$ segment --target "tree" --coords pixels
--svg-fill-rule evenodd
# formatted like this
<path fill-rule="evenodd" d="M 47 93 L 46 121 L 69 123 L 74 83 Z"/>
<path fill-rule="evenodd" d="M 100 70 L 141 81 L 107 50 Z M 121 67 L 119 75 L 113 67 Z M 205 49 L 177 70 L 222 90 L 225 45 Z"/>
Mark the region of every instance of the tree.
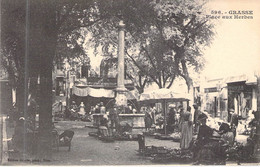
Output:
<path fill-rule="evenodd" d="M 103 46 L 103 52 L 110 52 L 116 51 L 117 30 L 115 28 L 121 16 L 126 24 L 126 43 L 129 62 L 134 64 L 141 79 L 140 86 L 143 87 L 150 80 L 154 81 L 160 87 L 169 87 L 175 78 L 179 76 L 183 77 L 189 86 L 191 83 L 188 70 L 189 66 L 199 69 L 201 65 L 199 59 L 202 55 L 201 48 L 209 43 L 213 34 L 213 25 L 202 16 L 203 8 L 194 1 L 189 2 L 168 0 L 169 1 L 151 0 L 113 0 L 109 1 L 97 0 L 43 0 L 12 0 L 3 2 L 2 11 L 3 24 L 2 31 L 2 47 L 1 52 L 4 56 L 3 62 L 8 61 L 10 62 L 6 69 L 15 82 L 19 85 L 17 93 L 17 100 L 21 105 L 20 109 L 27 111 L 28 77 L 35 78 L 40 77 L 40 86 L 39 108 L 40 120 L 39 157 L 42 159 L 50 159 L 51 141 L 49 137 L 51 135 L 52 117 L 52 62 L 61 58 L 65 52 L 80 56 L 83 54 L 82 49 L 82 30 L 85 28 L 92 33 L 93 39 L 96 43 L 96 49 L 98 45 Z M 67 53 L 67 58 L 71 55 Z"/>
<path fill-rule="evenodd" d="M 159 88 L 165 87 L 170 88 L 176 77 L 184 78 L 189 89 L 192 84 L 192 80 L 189 74 L 190 70 L 198 72 L 203 66 L 203 48 L 209 45 L 214 35 L 213 29 L 214 27 L 213 23 L 208 19 L 206 17 L 204 9 L 205 1 L 200 1 L 160 0 L 152 0 L 148 1 L 144 0 L 134 0 L 130 1 L 124 0 L 107 2 L 101 7 L 102 11 L 110 11 L 107 18 L 103 19 L 101 24 L 95 25 L 90 30 L 93 34 L 96 45 L 100 45 L 106 48 L 112 47 L 116 49 L 102 49 L 107 52 L 116 50 L 117 44 L 117 32 L 116 27 L 119 20 L 123 19 L 126 25 L 126 54 L 130 62 L 136 66 L 138 70 L 136 75 L 141 74 L 147 77 L 157 84 Z"/>
<path fill-rule="evenodd" d="M 146 75 L 136 67 L 133 63 L 134 62 L 130 60 L 126 60 L 127 64 L 126 75 L 130 80 L 132 80 L 136 88 L 140 94 L 144 92 L 144 90 L 145 86 L 146 86 L 152 83 L 152 80 Z M 143 68 L 145 68 L 144 66 Z"/>
<path fill-rule="evenodd" d="M 23 105 L 25 104 L 24 98 L 26 95 L 26 90 L 28 88 L 25 84 L 25 74 L 26 70 L 25 65 L 26 64 L 25 57 L 25 31 L 26 23 L 25 19 L 26 11 L 25 1 L 14 0 L 12 1 L 2 1 L 1 4 L 1 33 L 1 65 L 8 74 L 10 85 L 17 91 L 16 105 L 20 111 L 27 107 Z"/>
<path fill-rule="evenodd" d="M 57 55 L 58 58 L 57 46 L 61 46 L 64 39 L 67 43 L 67 47 L 75 53 L 80 53 L 80 48 L 74 43 L 69 43 L 73 36 L 77 36 L 74 30 L 85 26 L 89 26 L 95 23 L 99 19 L 96 10 L 94 1 L 85 1 L 81 0 L 77 1 L 65 0 L 58 0 L 54 1 L 50 0 L 41 1 L 23 0 L 19 1 L 13 0 L 11 1 L 6 1 L 2 3 L 2 16 L 3 24 L 1 41 L 2 39 L 1 53 L 4 55 L 2 60 L 3 64 L 7 61 L 10 62 L 5 68 L 9 74 L 9 77 L 13 78 L 19 87 L 17 91 L 17 100 L 21 105 L 19 109 L 26 114 L 27 110 L 28 78 L 35 78 L 40 76 L 40 83 L 39 112 L 40 116 L 39 127 L 39 147 L 38 151 L 40 159 L 50 159 L 51 142 L 50 135 L 51 137 L 52 117 L 52 103 L 51 99 L 52 91 L 52 68 L 53 58 Z"/>

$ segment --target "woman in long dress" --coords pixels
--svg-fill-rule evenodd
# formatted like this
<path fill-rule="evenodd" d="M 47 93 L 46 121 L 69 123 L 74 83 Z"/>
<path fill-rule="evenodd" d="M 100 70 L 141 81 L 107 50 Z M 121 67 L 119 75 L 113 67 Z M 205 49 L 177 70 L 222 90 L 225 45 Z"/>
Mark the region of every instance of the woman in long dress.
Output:
<path fill-rule="evenodd" d="M 183 122 L 181 124 L 181 135 L 180 148 L 183 149 L 188 149 L 191 141 L 192 141 L 192 116 L 190 112 L 191 108 L 189 107 L 188 107 L 186 112 L 184 113 L 183 114 Z"/>
<path fill-rule="evenodd" d="M 82 101 L 79 107 L 79 114 L 83 116 L 84 114 L 85 116 L 85 106 L 83 102 Z"/>
<path fill-rule="evenodd" d="M 147 132 L 148 129 L 149 131 L 152 125 L 152 118 L 149 112 L 149 110 L 146 110 L 145 113 L 145 119 L 144 117 L 145 124 L 145 128 Z"/>
<path fill-rule="evenodd" d="M 183 106 L 179 106 L 179 108 L 178 113 L 180 113 L 175 116 L 178 117 L 178 120 L 179 132 L 181 132 L 183 120 L 184 111 Z"/>

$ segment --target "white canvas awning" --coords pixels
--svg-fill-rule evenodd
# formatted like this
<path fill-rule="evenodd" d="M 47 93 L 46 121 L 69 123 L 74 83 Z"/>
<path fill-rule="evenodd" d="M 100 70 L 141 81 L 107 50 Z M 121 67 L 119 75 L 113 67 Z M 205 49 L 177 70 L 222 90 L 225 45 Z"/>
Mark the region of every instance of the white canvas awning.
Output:
<path fill-rule="evenodd" d="M 164 88 L 160 88 L 162 89 L 158 89 L 147 92 L 142 93 L 140 96 L 140 97 L 139 101 L 154 100 L 173 99 L 186 100 L 190 100 L 187 97 L 187 95 L 179 93 L 173 92 L 172 90 Z"/>
<path fill-rule="evenodd" d="M 106 89 L 100 88 L 97 89 L 89 87 L 78 87 L 74 86 L 72 89 L 72 93 L 76 95 L 77 96 L 85 97 L 88 96 L 95 97 L 99 97 L 114 98 L 115 96 L 115 94 L 113 90 Z"/>
<path fill-rule="evenodd" d="M 72 90 L 72 94 L 75 94 L 77 96 L 86 97 L 88 96 L 100 98 L 100 97 L 111 98 L 115 98 L 115 91 L 110 89 L 100 88 L 92 88 L 87 86 L 81 85 L 76 85 L 78 86 L 73 86 Z M 134 90 L 132 91 L 130 91 L 126 92 L 126 96 L 128 100 L 138 99 L 138 93 Z"/>

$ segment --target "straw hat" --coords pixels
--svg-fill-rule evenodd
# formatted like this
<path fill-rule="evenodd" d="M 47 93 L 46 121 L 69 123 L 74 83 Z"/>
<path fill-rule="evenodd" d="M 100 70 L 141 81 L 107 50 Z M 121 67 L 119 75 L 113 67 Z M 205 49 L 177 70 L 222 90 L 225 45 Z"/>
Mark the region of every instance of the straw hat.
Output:
<path fill-rule="evenodd" d="M 198 120 L 201 121 L 208 118 L 208 116 L 206 114 L 202 113 L 198 116 Z"/>
<path fill-rule="evenodd" d="M 24 117 L 20 117 L 19 120 L 23 120 L 24 122 L 25 118 Z"/>
<path fill-rule="evenodd" d="M 169 108 L 173 108 L 177 106 L 175 104 L 171 104 L 170 103 Z"/>

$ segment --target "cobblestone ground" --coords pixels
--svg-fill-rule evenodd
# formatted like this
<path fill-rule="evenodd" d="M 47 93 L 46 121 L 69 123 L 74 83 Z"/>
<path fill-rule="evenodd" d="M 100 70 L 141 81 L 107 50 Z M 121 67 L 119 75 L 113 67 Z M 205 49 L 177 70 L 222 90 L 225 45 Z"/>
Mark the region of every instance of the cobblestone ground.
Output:
<path fill-rule="evenodd" d="M 60 133 L 64 130 L 68 129 L 72 129 L 75 133 L 72 142 L 72 147 L 70 152 L 67 147 L 62 148 L 58 151 L 54 149 L 52 154 L 53 160 L 50 162 L 32 162 L 34 163 L 26 162 L 9 162 L 8 165 L 53 165 L 58 166 L 62 165 L 66 166 L 77 165 L 91 166 L 96 165 L 178 165 L 177 162 L 160 163 L 160 164 L 152 162 L 149 158 L 140 156 L 137 152 L 138 148 L 138 141 L 116 141 L 112 143 L 106 143 L 102 141 L 88 135 L 89 132 L 96 131 L 96 129 L 92 128 L 87 128 L 86 125 L 90 125 L 91 123 L 82 122 L 78 121 L 61 121 L 55 124 Z M 165 146 L 169 148 L 179 148 L 179 143 L 167 140 L 160 140 L 149 137 L 145 137 L 146 145 L 149 146 L 153 145 L 156 146 Z M 236 165 L 236 162 L 227 162 L 227 165 Z M 250 165 L 257 166 L 260 164 L 254 164 L 250 163 L 241 165 Z M 192 165 L 190 164 L 181 164 L 184 165 Z"/>
<path fill-rule="evenodd" d="M 102 141 L 88 135 L 89 132 L 98 131 L 93 128 L 88 128 L 84 126 L 92 124 L 88 123 L 79 121 L 61 121 L 55 124 L 56 127 L 60 133 L 64 130 L 68 129 L 72 129 L 75 133 L 72 142 L 72 146 L 71 151 L 68 151 L 68 147 L 61 147 L 58 151 L 54 149 L 52 154 L 53 160 L 50 162 L 33 162 L 32 164 L 29 162 L 9 162 L 9 165 L 65 165 L 121 165 L 156 165 L 155 163 L 151 162 L 149 158 L 138 155 L 137 151 L 138 149 L 138 141 L 117 141 L 110 143 L 106 143 Z M 179 148 L 179 143 L 171 141 L 160 140 L 152 138 L 145 137 L 146 145 L 165 146 L 169 148 Z"/>
<path fill-rule="evenodd" d="M 77 122 L 60 122 L 55 126 L 59 129 L 67 129 L 71 128 L 75 131 L 75 135 L 72 142 L 72 150 L 68 153 L 67 148 L 63 148 L 58 152 L 54 152 L 53 155 L 54 161 L 51 163 L 54 165 L 61 165 L 59 164 L 66 165 L 143 165 L 154 164 L 148 159 L 137 154 L 138 145 L 138 141 L 116 141 L 112 143 L 106 143 L 88 135 L 88 133 L 92 131 L 96 131 L 96 129 L 86 128 L 85 125 L 87 123 Z M 164 141 L 151 138 L 146 138 L 146 145 L 164 146 L 171 147 L 178 147 L 179 143 L 174 142 L 170 141 Z"/>

